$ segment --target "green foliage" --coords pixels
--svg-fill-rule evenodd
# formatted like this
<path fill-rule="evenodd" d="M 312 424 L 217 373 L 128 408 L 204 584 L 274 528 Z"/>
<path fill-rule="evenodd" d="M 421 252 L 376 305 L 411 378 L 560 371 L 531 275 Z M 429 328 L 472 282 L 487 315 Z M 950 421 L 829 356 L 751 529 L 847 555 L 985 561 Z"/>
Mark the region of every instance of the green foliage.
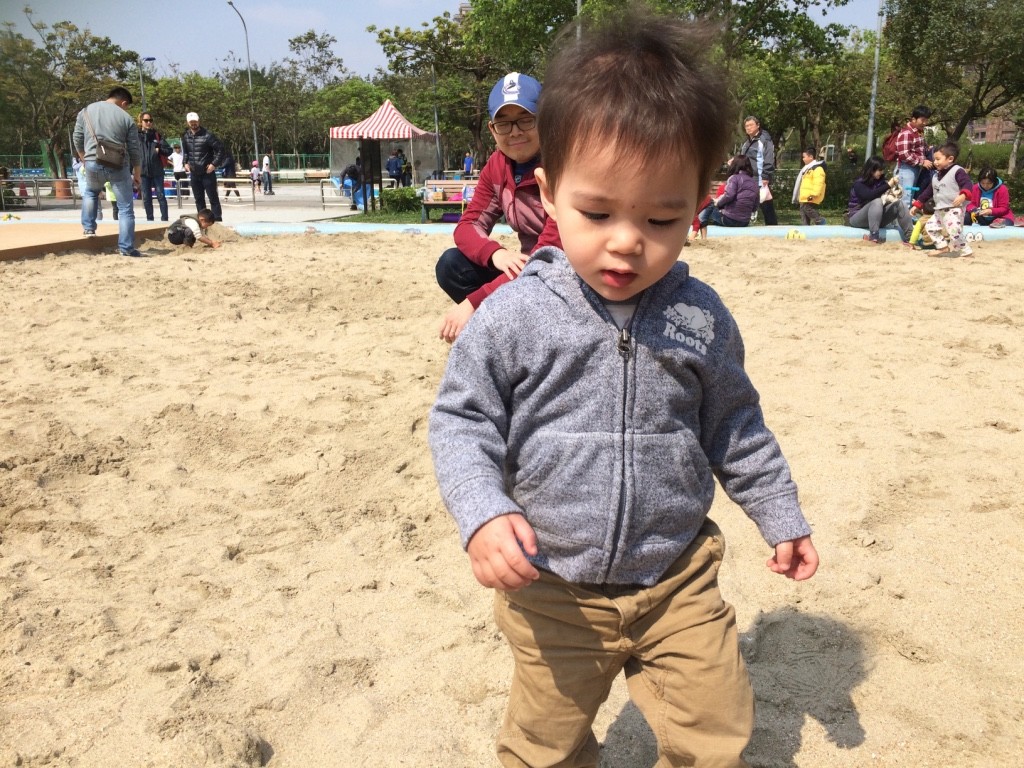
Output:
<path fill-rule="evenodd" d="M 1011 209 L 1016 208 L 1015 213 L 1019 218 L 1024 208 L 1024 170 L 1012 176 L 1006 175 L 1000 175 L 1009 192 Z"/>
<path fill-rule="evenodd" d="M 78 113 L 84 105 L 104 97 L 109 89 L 123 81 L 137 64 L 138 55 L 112 43 L 109 38 L 101 38 L 66 21 L 51 26 L 32 21 L 31 9 L 26 7 L 25 11 L 39 39 L 39 43 L 16 32 L 8 21 L 0 35 L 0 101 L 5 117 L 14 116 L 23 126 L 13 132 L 21 142 L 20 150 L 40 139 L 46 143 L 47 161 L 53 171 L 61 175 L 65 174 L 64 159 L 68 150 L 68 131 L 74 124 Z"/>
<path fill-rule="evenodd" d="M 383 189 L 381 197 L 382 207 L 385 212 L 391 214 L 408 211 L 420 211 L 421 207 L 417 189 L 413 187 L 400 187 L 393 189 Z"/>
<path fill-rule="evenodd" d="M 973 145 L 967 141 L 960 142 L 961 152 L 958 162 L 965 167 L 969 167 L 972 172 L 976 175 L 981 168 L 987 166 L 991 167 L 1002 173 L 1007 169 L 1011 148 L 1011 144 L 979 144 Z"/>
<path fill-rule="evenodd" d="M 928 95 L 924 101 L 937 110 L 932 122 L 940 122 L 951 138 L 959 140 L 970 122 L 1024 99 L 1024 58 L 1020 54 L 1024 47 L 1024 5 L 1014 0 L 887 0 L 886 40 L 901 61 L 912 65 L 914 92 Z"/>
<path fill-rule="evenodd" d="M 198 111 L 204 124 L 222 138 L 240 162 L 252 157 L 254 121 L 260 150 L 286 154 L 326 153 L 329 127 L 361 120 L 388 98 L 415 124 L 432 130 L 436 117 L 449 167 L 467 150 L 484 159 L 494 144 L 487 130 L 487 96 L 494 83 L 509 70 L 525 71 L 542 79 L 553 41 L 560 30 L 573 30 L 577 0 L 470 0 L 455 17 L 447 13 L 416 29 L 371 29 L 388 59 L 389 67 L 372 78 L 352 77 L 334 51 L 338 41 L 330 34 L 310 30 L 289 40 L 290 57 L 250 71 L 241 58 L 229 52 L 219 73 L 179 73 L 146 81 L 147 103 L 162 133 L 171 138 L 182 135 L 186 111 Z M 706 87 L 729 88 L 739 111 L 761 116 L 782 150 L 808 145 L 865 143 L 875 51 L 875 32 L 818 26 L 814 20 L 823 9 L 847 4 L 845 0 L 647 0 L 656 11 L 677 16 L 706 16 L 724 29 L 718 47 L 710 52 L 722 76 Z M 969 122 L 997 110 L 1024 114 L 1024 5 L 1010 0 L 887 0 L 887 24 L 882 43 L 875 126 L 876 148 L 893 120 L 904 120 L 915 103 L 924 102 L 937 109 L 936 120 L 951 136 L 960 136 Z M 0 152 L 36 152 L 40 138 L 46 142 L 49 163 L 66 153 L 67 133 L 79 109 L 116 84 L 138 88 L 137 55 L 66 21 L 49 26 L 33 24 L 37 36 L 25 38 L 7 24 L 0 33 Z M 623 10 L 622 0 L 583 0 L 582 21 L 605 19 Z M 1006 147 L 986 145 L 972 147 L 975 168 L 985 161 L 1005 169 Z M 736 145 L 744 138 L 737 122 Z"/>

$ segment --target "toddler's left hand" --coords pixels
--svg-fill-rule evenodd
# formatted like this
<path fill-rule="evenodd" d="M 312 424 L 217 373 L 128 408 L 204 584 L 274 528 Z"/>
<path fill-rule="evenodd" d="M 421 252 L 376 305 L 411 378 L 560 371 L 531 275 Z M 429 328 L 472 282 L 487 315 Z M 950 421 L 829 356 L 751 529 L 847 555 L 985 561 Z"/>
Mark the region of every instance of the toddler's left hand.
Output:
<path fill-rule="evenodd" d="M 790 541 L 781 542 L 775 546 L 775 556 L 767 561 L 768 568 L 774 572 L 780 574 L 797 581 L 801 581 L 811 578 L 816 571 L 819 564 L 819 557 L 809 535 Z"/>

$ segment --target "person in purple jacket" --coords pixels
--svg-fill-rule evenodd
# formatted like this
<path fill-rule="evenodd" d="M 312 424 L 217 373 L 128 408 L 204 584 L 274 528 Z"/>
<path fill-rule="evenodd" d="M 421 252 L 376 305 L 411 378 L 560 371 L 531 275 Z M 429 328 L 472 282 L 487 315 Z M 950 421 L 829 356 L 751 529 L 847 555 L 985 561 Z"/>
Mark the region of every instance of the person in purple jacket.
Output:
<path fill-rule="evenodd" d="M 759 185 L 755 178 L 750 160 L 746 155 L 736 155 L 730 161 L 727 171 L 728 175 L 724 192 L 714 200 L 712 205 L 702 210 L 699 215 L 701 227 L 711 224 L 729 227 L 747 227 L 751 220 L 751 215 L 759 203 Z"/>
<path fill-rule="evenodd" d="M 885 228 L 894 222 L 898 224 L 904 241 L 907 241 L 913 228 L 913 223 L 902 197 L 895 199 L 887 197 L 890 187 L 886 179 L 886 165 L 880 157 L 873 156 L 866 161 L 860 177 L 856 179 L 851 189 L 848 202 L 847 221 L 849 226 L 868 230 L 868 234 L 864 236 L 865 241 L 874 244 L 885 243 Z"/>

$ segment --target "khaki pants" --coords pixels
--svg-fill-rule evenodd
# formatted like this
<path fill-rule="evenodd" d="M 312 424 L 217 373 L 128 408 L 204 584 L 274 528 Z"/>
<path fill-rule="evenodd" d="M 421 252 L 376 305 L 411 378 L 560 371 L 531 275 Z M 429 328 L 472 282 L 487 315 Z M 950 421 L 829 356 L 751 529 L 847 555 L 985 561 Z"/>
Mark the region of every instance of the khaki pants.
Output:
<path fill-rule="evenodd" d="M 724 539 L 718 527 L 708 519 L 694 542 L 653 588 L 573 585 L 545 571 L 538 581 L 516 593 L 496 592 L 495 618 L 513 651 L 515 666 L 508 707 L 497 745 L 501 765 L 534 768 L 580 768 L 597 766 L 599 747 L 590 727 L 618 672 L 624 669 L 631 698 L 645 716 L 659 743 L 658 767 L 681 766 L 736 768 L 747 764 L 740 758 L 753 729 L 753 693 L 739 652 L 734 610 L 722 600 L 716 578 L 724 552 Z"/>

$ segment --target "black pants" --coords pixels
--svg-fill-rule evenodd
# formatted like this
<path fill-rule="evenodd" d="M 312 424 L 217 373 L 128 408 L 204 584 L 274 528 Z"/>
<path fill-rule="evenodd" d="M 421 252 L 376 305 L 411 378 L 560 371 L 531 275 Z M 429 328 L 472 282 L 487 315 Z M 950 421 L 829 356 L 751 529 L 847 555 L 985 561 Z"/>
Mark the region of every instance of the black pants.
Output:
<path fill-rule="evenodd" d="M 483 267 L 471 261 L 457 248 L 450 248 L 443 253 L 437 263 L 435 270 L 438 283 L 448 296 L 456 303 L 460 303 L 465 300 L 467 296 L 498 277 L 503 272 L 493 267 Z"/>
<path fill-rule="evenodd" d="M 768 200 L 760 204 L 760 209 L 764 220 L 764 224 L 771 226 L 778 225 L 778 221 L 777 214 L 774 207 L 774 200 Z"/>
<path fill-rule="evenodd" d="M 204 172 L 192 172 L 190 182 L 196 205 L 197 212 L 209 207 L 216 221 L 222 221 L 222 211 L 217 189 L 217 174 Z M 209 206 L 207 206 L 207 196 L 209 196 Z"/>

